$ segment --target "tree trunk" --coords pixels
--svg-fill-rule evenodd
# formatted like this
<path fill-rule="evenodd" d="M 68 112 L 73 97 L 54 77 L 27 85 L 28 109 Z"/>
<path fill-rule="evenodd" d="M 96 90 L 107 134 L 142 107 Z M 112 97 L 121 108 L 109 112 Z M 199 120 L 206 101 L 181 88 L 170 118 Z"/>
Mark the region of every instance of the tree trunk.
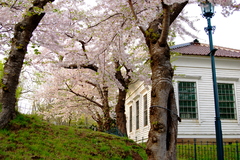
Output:
<path fill-rule="evenodd" d="M 150 123 L 151 127 L 149 132 L 146 151 L 149 160 L 176 160 L 176 152 L 177 130 L 177 119 L 178 121 L 177 111 L 174 93 L 174 89 L 172 84 L 173 72 L 174 72 L 170 62 L 170 49 L 167 43 L 167 39 L 170 25 L 176 18 L 182 10 L 187 3 L 185 2 L 181 4 L 167 5 L 162 2 L 163 14 L 150 23 L 145 35 L 147 45 L 148 45 L 151 62 L 151 66 L 152 74 L 151 78 L 152 82 L 151 101 L 150 114 Z M 161 26 L 161 29 L 158 27 Z"/>
<path fill-rule="evenodd" d="M 26 52 L 27 52 L 27 47 L 32 36 L 32 33 L 36 28 L 43 17 L 44 13 L 38 14 L 40 13 L 35 13 L 34 8 L 43 8 L 48 2 L 52 2 L 55 0 L 44 0 L 42 1 L 36 0 L 34 1 L 33 2 L 33 7 L 29 8 L 28 12 L 25 16 L 22 21 L 16 24 L 14 30 L 14 36 L 12 39 L 12 43 L 11 50 L 9 54 L 9 56 L 4 66 L 4 75 L 2 81 L 2 111 L 0 115 L 0 128 L 4 128 L 9 122 L 11 120 L 15 117 L 16 113 L 15 109 L 16 99 L 15 95 L 17 87 L 19 82 L 19 78 L 22 67 Z"/>
<path fill-rule="evenodd" d="M 150 120 L 151 128 L 149 132 L 149 138 L 147 144 L 147 152 L 149 159 L 154 160 L 158 160 L 162 159 L 165 160 L 169 160 L 176 159 L 176 149 L 175 144 L 176 146 L 177 128 L 177 118 L 176 114 L 177 112 L 174 95 L 174 90 L 172 84 L 173 69 L 172 69 L 170 61 L 170 51 L 168 46 L 164 47 L 160 47 L 157 43 L 150 48 L 151 59 L 152 79 L 151 101 L 150 116 Z"/>
<path fill-rule="evenodd" d="M 115 105 L 116 119 L 117 127 L 120 132 L 125 136 L 127 136 L 126 118 L 125 111 L 125 106 L 126 98 L 128 87 L 131 81 L 131 77 L 129 73 L 133 72 L 132 71 L 132 70 L 123 65 L 124 69 L 125 68 L 126 73 L 126 78 L 124 78 L 123 74 L 119 68 L 121 67 L 119 60 L 115 60 L 115 69 L 116 71 L 115 76 L 118 81 L 119 81 L 123 88 L 119 88 L 118 99 L 116 107 Z"/>
<path fill-rule="evenodd" d="M 104 86 L 103 89 L 103 110 L 104 118 L 103 116 L 104 120 L 103 118 L 104 125 L 103 123 L 104 131 L 106 131 L 110 130 L 112 123 L 113 122 L 111 117 L 110 114 L 110 110 L 108 98 L 109 98 L 108 95 L 108 87 Z"/>
<path fill-rule="evenodd" d="M 123 136 L 127 136 L 126 121 L 125 108 L 125 104 L 126 94 L 127 94 L 126 90 L 119 89 L 118 102 L 115 108 L 116 115 L 116 119 L 117 127 L 120 132 Z"/>

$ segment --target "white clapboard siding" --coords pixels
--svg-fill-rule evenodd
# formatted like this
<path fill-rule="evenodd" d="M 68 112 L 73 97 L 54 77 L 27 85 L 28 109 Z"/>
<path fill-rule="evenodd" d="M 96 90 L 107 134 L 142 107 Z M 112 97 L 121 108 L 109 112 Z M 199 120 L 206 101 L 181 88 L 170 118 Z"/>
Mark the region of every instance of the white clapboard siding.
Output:
<path fill-rule="evenodd" d="M 198 105 L 198 119 L 192 120 L 186 119 L 182 119 L 182 122 L 179 122 L 178 129 L 178 138 L 215 138 L 215 116 L 214 97 L 213 92 L 212 77 L 211 62 L 210 57 L 206 56 L 179 56 L 176 61 L 173 62 L 173 65 L 176 66 L 175 74 L 173 84 L 175 88 L 175 93 L 177 105 L 178 105 L 178 96 L 177 82 L 179 81 L 196 82 L 197 89 Z M 146 94 L 148 95 L 148 107 L 150 107 L 151 91 L 151 87 L 144 84 L 144 82 L 138 82 L 128 88 L 129 90 L 126 102 L 126 109 L 127 123 L 128 135 L 131 139 L 136 140 L 146 139 L 148 136 L 148 132 L 150 128 L 149 122 L 147 126 L 143 126 L 144 120 L 143 96 Z M 230 83 L 234 84 L 235 89 L 237 120 L 221 120 L 222 124 L 223 138 L 240 138 L 240 80 L 240 66 L 239 59 L 227 58 L 221 58 L 215 57 L 216 66 L 217 80 L 220 83 Z M 140 115 L 140 128 L 136 130 L 136 109 L 135 104 L 139 99 Z M 129 132 L 129 107 L 132 106 L 133 110 L 132 114 L 133 118 L 132 132 Z"/>

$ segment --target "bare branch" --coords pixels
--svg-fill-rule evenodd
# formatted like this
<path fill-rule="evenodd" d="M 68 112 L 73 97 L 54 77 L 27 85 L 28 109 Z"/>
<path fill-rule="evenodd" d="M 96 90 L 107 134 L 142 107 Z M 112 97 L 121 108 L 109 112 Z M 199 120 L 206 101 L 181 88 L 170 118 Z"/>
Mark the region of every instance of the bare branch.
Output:
<path fill-rule="evenodd" d="M 7 6 L 11 8 L 9 9 L 21 10 L 21 8 L 16 6 L 15 5 L 18 0 L 14 0 L 16 1 L 11 5 L 5 2 L 0 2 L 0 6 Z"/>
<path fill-rule="evenodd" d="M 116 13 L 112 15 L 111 15 L 105 19 L 101 21 L 94 25 L 88 27 L 88 28 L 92 28 L 97 26 L 102 23 L 110 19 L 115 16 L 122 14 L 123 13 Z"/>
<path fill-rule="evenodd" d="M 133 15 L 133 17 L 136 19 L 134 20 L 138 20 L 136 13 L 134 10 L 134 9 L 133 5 L 132 0 L 128 0 L 129 5 Z"/>
<path fill-rule="evenodd" d="M 69 90 L 65 89 L 60 89 L 58 90 L 63 90 L 68 91 L 79 97 L 85 98 L 85 99 L 94 104 L 101 108 L 103 108 L 103 106 L 99 103 L 95 101 L 91 98 L 90 98 L 85 95 L 80 94 L 72 90 L 72 88 L 66 83 L 65 83 L 68 89 Z"/>
<path fill-rule="evenodd" d="M 108 46 L 110 46 L 110 45 L 118 34 L 117 32 L 116 35 L 115 33 L 111 40 L 108 44 Z M 108 47 L 106 47 L 100 54 L 104 53 L 107 49 Z"/>
<path fill-rule="evenodd" d="M 99 94 L 102 100 L 103 98 L 104 100 L 104 95 L 103 90 L 105 89 L 102 90 L 101 86 L 98 84 L 96 84 L 87 80 L 88 81 L 84 81 L 87 83 L 97 88 Z"/>
<path fill-rule="evenodd" d="M 9 4 L 5 2 L 1 2 L 0 5 L 1 6 L 9 6 Z"/>
<path fill-rule="evenodd" d="M 78 64 L 80 65 L 76 64 L 71 64 L 69 65 L 64 65 L 63 67 L 67 69 L 76 69 L 80 68 L 89 69 L 96 72 L 98 71 L 98 67 L 96 65 L 92 64 Z"/>
<path fill-rule="evenodd" d="M 135 13 L 133 5 L 132 0 L 128 0 L 129 5 L 132 12 L 133 16 L 138 23 L 138 18 L 136 12 Z M 145 29 L 141 26 L 139 26 L 139 27 L 141 31 L 144 35 L 145 37 L 146 32 L 145 34 Z M 141 13 L 143 11 L 140 12 L 138 13 Z M 142 10 L 144 11 L 146 10 Z"/>
<path fill-rule="evenodd" d="M 11 5 L 10 9 L 14 8 L 14 6 L 18 0 L 14 0 L 16 1 Z"/>
<path fill-rule="evenodd" d="M 10 29 L 2 30 L 1 31 L 1 33 L 13 31 L 13 28 L 8 28 Z M 2 27 L 0 28 L 0 29 L 4 28 Z M 2 25 L 1 24 L 1 26 L 2 26 Z"/>
<path fill-rule="evenodd" d="M 92 38 L 91 36 L 90 39 L 86 42 L 82 41 L 84 40 L 75 39 L 73 35 L 72 37 L 70 34 L 65 33 L 66 36 L 70 38 L 74 39 L 79 42 L 81 43 L 83 51 L 86 52 L 85 43 L 86 45 L 89 41 L 90 43 L 90 41 Z"/>

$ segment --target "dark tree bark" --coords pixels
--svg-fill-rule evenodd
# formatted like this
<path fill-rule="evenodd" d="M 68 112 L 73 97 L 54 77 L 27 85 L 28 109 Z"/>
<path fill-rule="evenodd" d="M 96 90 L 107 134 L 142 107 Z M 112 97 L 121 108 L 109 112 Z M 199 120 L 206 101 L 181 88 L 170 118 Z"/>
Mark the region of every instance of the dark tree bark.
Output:
<path fill-rule="evenodd" d="M 179 4 L 174 4 L 170 6 L 167 5 L 162 2 L 163 14 L 150 23 L 148 30 L 144 33 L 149 50 L 151 61 L 151 66 L 152 74 L 151 78 L 152 82 L 151 101 L 150 114 L 150 121 L 151 127 L 149 132 L 146 151 L 148 155 L 149 160 L 176 160 L 176 151 L 177 129 L 178 118 L 177 114 L 177 110 L 172 82 L 173 74 L 174 72 L 170 62 L 170 51 L 169 47 L 167 43 L 167 39 L 170 25 L 177 17 L 188 2 L 186 2 Z M 163 26 L 159 29 L 159 25 Z"/>
<path fill-rule="evenodd" d="M 124 78 L 121 71 L 120 69 L 119 71 L 120 65 L 119 61 L 116 60 L 115 63 L 115 67 L 116 71 L 115 75 L 116 79 L 120 82 L 123 87 L 123 89 L 119 89 L 117 105 L 115 106 L 116 118 L 117 127 L 119 131 L 120 131 L 122 135 L 127 136 L 126 118 L 125 110 L 126 94 L 127 96 L 128 87 L 131 81 L 131 76 L 130 78 L 129 74 L 131 71 L 131 70 L 124 66 L 126 71 L 127 78 Z"/>
<path fill-rule="evenodd" d="M 43 8 L 48 2 L 52 2 L 55 0 L 34 0 L 32 4 L 34 5 L 28 9 L 27 13 L 24 17 L 22 21 L 16 24 L 14 30 L 14 36 L 12 39 L 11 52 L 10 50 L 9 56 L 4 66 L 4 75 L 2 81 L 2 111 L 0 115 L 0 128 L 4 128 L 16 115 L 15 107 L 16 101 L 15 93 L 19 82 L 19 78 L 22 67 L 26 52 L 27 52 L 27 47 L 32 36 L 33 31 L 34 31 L 43 17 L 45 13 L 40 13 L 40 14 L 35 12 L 34 9 L 39 8 L 43 9 Z"/>
<path fill-rule="evenodd" d="M 127 136 L 126 120 L 125 107 L 125 101 L 127 93 L 127 91 L 125 90 L 118 89 L 119 91 L 118 97 L 118 101 L 116 107 L 115 106 L 116 117 L 116 121 L 118 130 L 120 131 L 123 136 Z"/>
<path fill-rule="evenodd" d="M 102 101 L 103 105 L 103 109 L 104 119 L 104 125 L 103 123 L 104 127 L 104 131 L 106 131 L 110 130 L 111 126 L 113 121 L 110 115 L 110 108 L 108 98 L 109 98 L 108 95 L 109 91 L 108 93 L 108 87 L 104 86 L 103 89 L 103 103 Z"/>

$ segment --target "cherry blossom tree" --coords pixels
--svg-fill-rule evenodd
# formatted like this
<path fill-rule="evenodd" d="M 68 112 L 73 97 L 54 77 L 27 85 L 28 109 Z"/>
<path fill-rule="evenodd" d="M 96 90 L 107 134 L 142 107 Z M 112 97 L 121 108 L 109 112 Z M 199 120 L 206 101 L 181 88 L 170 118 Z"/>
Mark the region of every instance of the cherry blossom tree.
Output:
<path fill-rule="evenodd" d="M 114 34 L 115 40 L 111 39 L 112 45 L 105 46 L 98 52 L 92 52 L 92 47 L 96 48 L 94 45 L 90 46 L 91 40 L 87 43 L 69 34 L 65 34 L 69 37 L 76 43 L 76 47 L 71 47 L 63 57 L 61 63 L 64 68 L 72 69 L 66 73 L 71 73 L 73 69 L 78 73 L 74 76 L 65 75 L 65 78 L 59 78 L 64 75 L 64 70 L 60 73 L 58 68 L 52 71 L 52 75 L 57 76 L 56 80 L 61 81 L 58 85 L 55 80 L 55 86 L 63 86 L 59 84 L 62 83 L 66 86 L 61 90 L 82 98 L 90 102 L 93 105 L 88 105 L 88 109 L 90 106 L 90 110 L 93 110 L 92 106 L 94 105 L 101 110 L 103 114 L 99 114 L 99 112 L 94 111 L 93 118 L 98 122 L 100 130 L 109 130 L 112 122 L 111 118 L 109 114 L 112 108 L 115 108 L 118 129 L 123 136 L 127 134 L 126 128 L 125 105 L 126 94 L 128 89 L 128 85 L 134 80 L 133 70 L 137 69 L 140 74 L 144 69 L 144 65 L 132 65 L 135 63 L 141 63 L 147 57 L 140 53 L 142 46 L 127 50 L 133 54 L 125 54 L 123 50 L 119 50 L 119 43 L 121 39 Z M 72 81 L 70 84 L 66 83 L 66 79 L 69 79 L 70 76 Z M 56 92 L 60 89 L 51 87 Z M 46 93 L 52 93 L 47 90 L 50 86 L 47 86 Z M 58 106 L 55 103 L 55 111 Z M 134 56 L 133 51 L 138 54 Z M 64 105 L 67 109 L 69 105 Z M 51 113 L 56 113 L 53 109 Z M 96 41 L 93 36 L 91 39 Z M 78 43 L 83 46 L 77 46 Z M 102 53 L 103 50 L 108 53 Z M 116 45 L 115 48 L 111 46 Z M 44 114 L 48 115 L 45 111 Z M 72 85 L 73 81 L 75 85 Z M 116 39 L 118 43 L 116 44 Z M 115 91 L 118 90 L 118 93 Z M 121 43 L 123 47 L 123 43 Z M 118 97 L 116 101 L 116 97 Z"/>
<path fill-rule="evenodd" d="M 22 0 L 18 1 L 12 0 L 4 0 L 0 2 L 1 13 L 6 15 L 0 18 L 1 22 L 0 26 L 1 38 L 0 40 L 3 45 L 1 45 L 1 54 L 4 54 L 5 56 L 9 56 L 5 65 L 5 69 L 4 73 L 9 73 L 4 75 L 3 80 L 2 87 L 6 92 L 3 97 L 4 101 L 7 101 L 7 99 L 11 102 L 10 105 L 6 106 L 1 113 L 0 124 L 1 128 L 5 126 L 9 120 L 13 118 L 15 114 L 14 105 L 17 103 L 10 97 L 15 95 L 14 89 L 18 84 L 20 72 L 23 64 L 31 64 L 32 59 L 25 56 L 27 52 L 27 47 L 31 40 L 32 47 L 35 47 L 37 45 L 50 48 L 54 51 L 54 56 L 52 56 L 53 51 L 50 55 L 45 55 L 44 60 L 48 59 L 52 59 L 51 62 L 57 59 L 54 59 L 57 52 L 58 58 L 62 58 L 58 51 L 61 50 L 65 40 L 59 39 L 54 39 L 63 28 L 69 24 L 65 24 L 64 25 L 65 21 L 58 21 L 59 17 L 55 15 L 59 15 L 65 7 L 60 7 L 64 1 L 57 1 L 58 3 L 53 4 L 47 2 L 52 2 L 55 0 L 47 0 L 49 1 L 41 0 L 36 0 L 30 3 L 28 0 Z M 65 3 L 65 5 L 69 5 L 74 6 L 76 1 L 71 1 L 71 3 Z M 38 49 L 34 49 L 33 52 L 38 55 L 40 53 Z M 20 62 L 13 65 L 11 64 L 15 61 Z M 65 14 L 62 18 L 69 18 Z M 81 7 L 82 1 L 78 1 Z M 13 35 L 14 35 L 14 39 L 10 40 Z M 41 66 L 33 66 L 38 68 Z M 8 97 L 7 93 L 10 95 L 12 95 Z M 50 63 L 48 62 L 41 62 L 44 63 Z M 10 79 L 12 84 L 9 83 Z M 19 19 L 22 19 L 19 23 Z M 55 27 L 57 23 L 58 27 Z M 9 54 L 6 55 L 7 51 Z M 59 30 L 54 30 L 57 28 Z M 19 65 L 17 67 L 14 65 Z M 16 53 L 20 53 L 16 55 Z"/>
<path fill-rule="evenodd" d="M 170 50 L 167 43 L 167 40 L 170 26 L 180 13 L 187 3 L 187 2 L 169 4 L 163 1 L 158 5 L 161 5 L 158 14 L 149 21 L 148 28 L 145 30 L 143 27 L 139 26 L 145 38 L 148 47 L 151 60 L 151 65 L 150 63 L 152 74 L 151 78 L 152 80 L 151 103 L 150 112 L 150 120 L 151 128 L 149 134 L 146 151 L 149 159 L 175 159 L 176 155 L 176 151 L 177 125 L 178 117 L 173 113 L 177 113 L 174 91 L 172 84 L 172 79 L 174 72 L 170 62 Z M 134 4 L 131 0 L 129 0 L 129 5 L 136 20 L 139 18 L 136 15 L 137 9 Z"/>
<path fill-rule="evenodd" d="M 176 159 L 176 145 L 178 116 L 176 115 L 177 111 L 174 93 L 174 90 L 172 84 L 172 78 L 174 72 L 170 62 L 170 51 L 167 42 L 169 31 L 171 25 L 182 11 L 185 6 L 188 2 L 184 0 L 180 1 L 171 0 L 153 1 L 155 2 L 146 1 L 146 3 L 142 4 L 129 0 L 128 2 L 134 18 L 139 25 L 139 28 L 142 32 L 145 38 L 149 51 L 151 62 L 150 67 L 151 65 L 152 77 L 151 75 L 152 85 L 151 97 L 150 118 L 151 128 L 149 134 L 146 151 L 148 155 L 148 159 Z M 145 12 L 141 17 L 136 14 L 140 11 L 144 9 L 147 5 L 153 5 L 157 13 L 153 14 L 148 13 L 148 15 L 155 15 L 153 16 L 147 16 Z M 232 4 L 232 1 L 214 1 L 214 3 L 220 3 L 221 5 L 228 6 Z M 148 20 L 148 28 L 144 30 L 144 26 L 142 17 Z"/>
<path fill-rule="evenodd" d="M 35 0 L 27 10 L 21 21 L 15 25 L 14 30 L 14 36 L 11 41 L 11 49 L 7 60 L 4 66 L 4 73 L 2 81 L 2 111 L 0 115 L 0 128 L 4 128 L 10 120 L 14 118 L 16 114 L 15 110 L 16 98 L 15 94 L 19 80 L 19 78 L 25 55 L 27 51 L 27 47 L 32 36 L 33 31 L 34 31 L 40 22 L 44 15 L 43 10 L 44 6 L 49 2 L 51 2 L 54 0 L 42 0 L 44 1 Z M 10 5 L 6 2 L 2 2 L 2 5 Z M 14 3 L 11 7 L 15 7 Z"/>
<path fill-rule="evenodd" d="M 66 64 L 67 61 L 76 62 L 69 65 L 81 69 L 81 75 L 83 67 L 95 66 L 95 74 L 99 74 L 99 77 L 91 80 L 99 81 L 100 88 L 105 95 L 105 101 L 101 101 L 109 107 L 106 99 L 108 90 L 113 84 L 117 88 L 119 95 L 116 107 L 117 119 L 117 123 L 125 122 L 124 111 L 124 102 L 128 86 L 134 75 L 134 71 L 138 71 L 137 64 L 142 65 L 143 63 L 132 61 L 135 54 L 131 54 L 131 48 L 145 44 L 148 49 L 150 60 L 150 65 L 152 72 L 151 76 L 152 83 L 150 119 L 151 123 L 151 128 L 147 145 L 147 152 L 150 159 L 175 159 L 176 155 L 177 117 L 175 113 L 177 113 L 172 83 L 173 70 L 170 61 L 170 51 L 167 42 L 169 35 L 170 26 L 176 21 L 178 16 L 188 1 L 184 0 L 142 0 L 138 1 L 128 0 L 124 1 L 120 0 L 114 1 L 107 0 L 97 1 L 96 7 L 91 7 L 90 17 L 85 16 L 87 12 L 81 12 L 82 8 L 79 1 L 68 1 L 68 4 L 60 0 L 56 4 L 63 6 L 59 9 L 53 9 L 57 13 L 60 21 L 55 21 L 54 17 L 54 13 L 46 15 L 41 26 L 36 29 L 40 32 L 35 32 L 36 37 L 31 40 L 51 50 L 59 60 Z M 36 28 L 43 17 L 43 7 L 51 0 L 36 0 L 26 5 L 21 5 L 21 9 L 29 8 L 27 13 L 21 22 L 16 25 L 14 31 L 11 25 L 1 25 L 1 31 L 4 31 L 4 36 L 7 37 L 9 33 L 14 33 L 10 55 L 5 67 L 5 74 L 3 80 L 3 110 L 0 116 L 0 128 L 4 127 L 9 120 L 13 118 L 15 114 L 14 107 L 16 100 L 12 97 L 15 93 L 22 65 L 32 33 Z M 218 4 L 223 5 L 226 13 L 239 10 L 239 5 L 235 2 L 224 0 L 212 0 L 211 2 Z M 0 4 L 3 9 L 9 8 L 19 11 L 17 1 L 12 1 L 11 5 L 4 1 Z M 69 91 L 76 96 L 81 97 L 69 83 L 65 83 L 65 90 Z M 74 79 L 90 84 L 91 82 L 97 89 L 97 83 L 93 83 L 87 79 L 82 77 Z M 123 126 L 118 128 L 123 128 L 122 132 L 126 132 Z M 13 21 L 18 22 L 17 18 Z M 11 21 L 6 20 L 7 23 Z"/>
<path fill-rule="evenodd" d="M 56 37 L 52 37 L 52 41 L 54 41 L 61 46 L 60 49 L 51 44 L 50 47 L 45 42 L 45 46 L 57 55 L 62 58 L 61 62 L 65 68 L 93 71 L 98 75 L 98 77 L 94 76 L 90 77 L 85 75 L 80 77 L 74 78 L 76 81 L 83 82 L 99 87 L 99 89 L 95 91 L 100 91 L 98 95 L 102 101 L 101 105 L 99 103 L 95 103 L 97 107 L 99 106 L 106 106 L 100 108 L 105 108 L 103 113 L 108 117 L 107 110 L 109 111 L 112 106 L 116 106 L 115 108 L 117 124 L 119 130 L 124 136 L 127 133 L 126 128 L 125 103 L 126 95 L 128 89 L 128 85 L 134 80 L 137 75 L 132 72 L 136 71 L 140 73 L 145 70 L 143 63 L 147 58 L 142 50 L 146 48 L 135 41 L 136 39 L 135 32 L 124 32 L 127 30 L 131 30 L 132 25 L 125 25 L 126 18 L 119 16 L 111 20 L 112 15 L 107 15 L 104 17 L 97 16 L 97 12 L 94 14 L 84 18 L 79 15 L 78 6 L 70 6 L 69 10 L 61 11 L 60 16 L 66 16 L 69 18 L 63 19 L 62 18 L 60 24 L 64 22 L 64 26 L 66 29 L 59 32 L 63 26 L 55 25 L 55 28 L 51 28 L 63 41 L 60 43 L 61 40 L 57 39 Z M 116 91 L 118 91 L 118 99 L 116 103 L 109 102 L 111 105 L 108 104 L 108 99 L 113 99 L 112 96 L 116 96 Z M 79 90 L 71 90 L 72 88 L 66 86 L 68 91 L 77 96 L 80 96 Z M 83 87 L 82 91 L 87 95 L 82 94 L 80 95 L 91 101 L 86 95 L 92 96 L 92 91 L 87 92 Z M 46 54 L 42 53 L 39 57 L 44 57 L 51 54 Z M 110 96 L 101 96 L 103 92 Z M 102 118 L 106 123 L 108 118 Z M 95 80 L 95 82 L 90 82 L 90 80 Z M 109 128 L 104 126 L 105 130 Z M 115 21 L 116 25 L 112 25 Z M 135 44 L 135 46 L 131 46 L 131 44 Z M 110 34 L 104 34 L 108 32 Z"/>
<path fill-rule="evenodd" d="M 184 8 L 188 1 L 184 0 L 167 0 L 145 1 L 135 1 L 131 0 L 125 1 L 115 1 L 114 4 L 109 1 L 105 0 L 104 3 L 98 2 L 103 8 L 110 8 L 105 11 L 111 13 L 113 17 L 119 15 L 123 15 L 129 19 L 132 23 L 131 27 L 135 27 L 137 26 L 142 33 L 149 50 L 150 62 L 152 74 L 151 78 L 152 82 L 150 117 L 151 127 L 147 144 L 147 149 L 146 149 L 149 159 L 176 159 L 176 145 L 178 116 L 176 115 L 177 111 L 173 87 L 172 84 L 173 70 L 170 61 L 170 50 L 167 42 L 171 24 L 175 21 Z M 237 9 L 237 7 L 233 6 L 233 2 L 223 0 L 221 1 L 210 1 L 216 4 L 220 4 L 227 8 L 227 6 L 233 9 Z M 114 7 L 114 11 L 110 9 Z"/>
<path fill-rule="evenodd" d="M 38 87 L 33 95 L 34 113 L 42 116 L 46 120 L 52 123 L 57 124 L 64 124 L 71 125 L 72 122 L 77 122 L 82 116 L 95 115 L 91 112 L 95 111 L 96 107 L 92 107 L 92 104 L 79 95 L 79 86 L 83 84 L 76 84 L 75 78 L 84 74 L 83 72 L 74 70 L 67 70 L 63 68 L 57 68 L 59 69 L 54 71 L 57 73 L 51 72 L 44 74 L 44 79 L 42 77 L 41 80 L 47 80 L 48 81 L 37 86 Z M 94 88 L 89 88 L 89 85 L 82 88 L 85 92 L 89 89 L 93 92 Z M 91 96 L 90 98 L 94 99 Z M 76 97 L 75 92 L 77 95 Z"/>

